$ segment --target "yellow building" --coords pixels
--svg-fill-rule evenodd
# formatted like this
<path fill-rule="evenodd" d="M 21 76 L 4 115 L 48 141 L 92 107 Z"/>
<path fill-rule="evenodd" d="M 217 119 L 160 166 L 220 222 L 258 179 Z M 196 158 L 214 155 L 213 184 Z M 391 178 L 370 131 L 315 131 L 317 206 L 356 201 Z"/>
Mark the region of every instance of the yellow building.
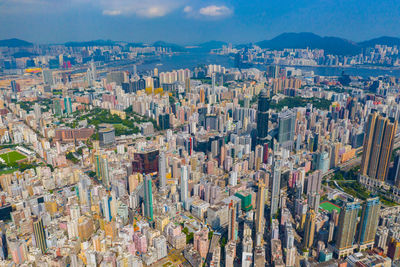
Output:
<path fill-rule="evenodd" d="M 112 109 L 110 109 L 111 116 L 112 115 L 116 115 L 120 117 L 120 118 L 124 120 L 125 118 L 126 120 L 126 112 L 118 110 Z"/>
<path fill-rule="evenodd" d="M 169 218 L 165 216 L 160 216 L 155 218 L 155 229 L 156 229 L 161 232 L 163 232 L 165 227 L 169 222 Z"/>

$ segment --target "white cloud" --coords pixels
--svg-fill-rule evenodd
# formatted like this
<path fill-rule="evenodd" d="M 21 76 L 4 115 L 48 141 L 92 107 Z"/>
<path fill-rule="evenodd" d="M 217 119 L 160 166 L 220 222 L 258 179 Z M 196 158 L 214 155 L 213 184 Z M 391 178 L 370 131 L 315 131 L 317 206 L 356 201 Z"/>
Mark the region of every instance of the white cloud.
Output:
<path fill-rule="evenodd" d="M 215 17 L 225 16 L 231 14 L 232 12 L 232 10 L 226 6 L 222 5 L 223 6 L 209 5 L 211 6 L 207 6 L 200 9 L 199 12 L 201 15 Z"/>
<path fill-rule="evenodd" d="M 98 3 L 103 12 L 104 15 L 135 15 L 141 17 L 152 18 L 165 16 L 166 15 L 181 7 L 183 4 L 184 0 L 110 0 L 92 0 L 93 4 Z"/>
<path fill-rule="evenodd" d="M 155 17 L 161 17 L 171 12 L 172 11 L 168 8 L 164 6 L 150 6 L 150 7 L 138 10 L 136 13 L 141 16 L 150 18 Z"/>
<path fill-rule="evenodd" d="M 104 10 L 103 13 L 104 15 L 108 15 L 113 16 L 120 15 L 122 12 L 119 10 Z"/>
<path fill-rule="evenodd" d="M 193 11 L 193 8 L 190 6 L 185 6 L 183 10 L 185 13 L 188 13 Z"/>
<path fill-rule="evenodd" d="M 194 19 L 199 19 L 207 17 L 216 19 L 230 15 L 234 10 L 224 5 L 209 4 L 208 6 L 204 6 L 203 0 L 119 0 L 65 0 L 61 1 L 57 0 L 0 0 L 0 14 L 9 13 L 19 13 L 23 10 L 31 13 L 42 13 L 51 10 L 54 12 L 64 12 L 65 10 L 79 8 L 93 8 L 100 12 L 106 16 L 135 16 L 145 18 L 155 18 L 165 16 L 175 11 L 180 10 L 184 13 L 187 18 Z M 213 0 L 205 0 L 209 3 Z"/>

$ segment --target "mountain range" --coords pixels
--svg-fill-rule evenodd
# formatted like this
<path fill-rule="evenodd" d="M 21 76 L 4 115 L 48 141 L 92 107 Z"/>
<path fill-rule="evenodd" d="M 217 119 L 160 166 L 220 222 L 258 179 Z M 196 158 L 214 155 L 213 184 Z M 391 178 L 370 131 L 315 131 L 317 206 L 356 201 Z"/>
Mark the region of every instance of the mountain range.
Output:
<path fill-rule="evenodd" d="M 301 48 L 320 49 L 324 49 L 325 52 L 329 54 L 340 55 L 354 55 L 360 53 L 364 49 L 368 47 L 373 47 L 378 44 L 383 45 L 393 46 L 395 45 L 400 46 L 400 38 L 394 37 L 389 37 L 385 36 L 361 42 L 353 42 L 353 41 L 337 37 L 322 37 L 313 33 L 305 32 L 299 33 L 284 33 L 272 39 L 261 41 L 256 44 L 263 48 L 268 48 L 277 50 L 281 50 L 285 48 Z"/>
<path fill-rule="evenodd" d="M 269 40 L 264 40 L 256 43 L 254 43 L 262 48 L 266 48 L 278 50 L 282 50 L 285 48 L 299 48 L 324 49 L 326 53 L 337 55 L 354 55 L 359 53 L 364 49 L 368 47 L 373 47 L 378 44 L 383 45 L 393 46 L 395 45 L 400 46 L 400 38 L 384 36 L 360 42 L 355 42 L 347 39 L 336 37 L 327 36 L 325 37 L 308 32 L 301 32 L 299 33 L 283 33 Z M 152 43 L 154 44 L 136 43 L 132 43 L 119 41 L 105 40 L 92 40 L 94 41 L 76 42 L 67 42 L 63 44 L 70 47 L 93 46 L 100 46 L 119 45 L 141 47 L 151 45 L 159 46 L 169 48 L 174 52 L 181 52 L 189 50 L 181 45 L 159 41 Z M 0 40 L 0 47 L 29 47 L 33 45 L 33 43 L 18 39 L 12 39 Z M 195 51 L 208 51 L 212 49 L 219 48 L 227 42 L 215 41 L 211 41 L 195 45 Z M 239 45 L 236 47 L 243 47 L 249 45 Z"/>

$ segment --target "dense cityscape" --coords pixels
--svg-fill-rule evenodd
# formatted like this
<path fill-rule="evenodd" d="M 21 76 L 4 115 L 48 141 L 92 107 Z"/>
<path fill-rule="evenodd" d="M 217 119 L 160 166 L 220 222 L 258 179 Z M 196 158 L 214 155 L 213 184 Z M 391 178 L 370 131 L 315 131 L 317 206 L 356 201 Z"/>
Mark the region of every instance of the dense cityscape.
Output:
<path fill-rule="evenodd" d="M 256 46 L 238 48 L 225 44 L 206 52 L 232 58 L 233 66 L 203 63 L 178 69 L 168 69 L 161 60 L 188 52 L 166 43 L 138 46 L 123 44 L 90 42 L 59 45 L 35 45 L 14 39 L 0 49 L 0 183 L 1 189 L 0 222 L 0 266 L 7 266 L 342 266 L 398 266 L 400 257 L 400 145 L 398 125 L 400 78 L 389 74 L 366 77 L 346 74 L 325 76 L 295 66 L 301 65 L 398 64 L 398 47 L 376 46 L 362 55 L 347 57 L 326 55 L 322 49 L 302 49 L 266 50 Z"/>

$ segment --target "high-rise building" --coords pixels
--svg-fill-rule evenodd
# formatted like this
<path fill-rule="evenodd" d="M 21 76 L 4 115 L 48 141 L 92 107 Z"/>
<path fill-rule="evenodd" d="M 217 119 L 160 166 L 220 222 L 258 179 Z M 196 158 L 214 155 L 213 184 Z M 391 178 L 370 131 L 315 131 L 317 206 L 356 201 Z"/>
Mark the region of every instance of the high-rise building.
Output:
<path fill-rule="evenodd" d="M 88 83 L 88 85 L 92 86 L 96 80 L 97 79 L 96 68 L 94 63 L 93 60 L 90 64 L 86 74 L 86 78 Z"/>
<path fill-rule="evenodd" d="M 72 113 L 72 103 L 71 98 L 67 96 L 68 97 L 64 97 L 64 109 L 65 113 L 69 114 Z"/>
<path fill-rule="evenodd" d="M 394 261 L 396 261 L 400 259 L 400 241 L 397 239 L 392 237 L 390 241 L 389 242 L 387 255 Z"/>
<path fill-rule="evenodd" d="M 97 154 L 94 155 L 94 160 L 95 170 L 97 178 L 104 186 L 108 187 L 110 186 L 110 182 L 109 171 L 107 155 L 102 155 L 97 153 Z"/>
<path fill-rule="evenodd" d="M 153 204 L 152 185 L 152 180 L 150 175 L 148 175 L 145 177 L 144 186 L 144 216 L 148 218 L 151 221 L 153 221 Z"/>
<path fill-rule="evenodd" d="M 358 242 L 361 250 L 368 248 L 371 248 L 374 244 L 375 237 L 379 221 L 380 205 L 379 196 L 374 198 L 369 198 L 363 203 L 361 216 L 358 233 Z"/>
<path fill-rule="evenodd" d="M 393 143 L 397 128 L 397 121 L 384 117 L 376 112 L 369 114 L 367 125 L 366 125 L 364 143 L 362 160 L 360 172 L 364 175 L 383 181 L 386 179 L 388 172 L 390 159 L 393 147 Z"/>
<path fill-rule="evenodd" d="M 320 171 L 316 171 L 307 177 L 307 195 L 310 195 L 314 193 L 320 193 L 321 189 L 322 180 L 322 176 Z"/>
<path fill-rule="evenodd" d="M 314 210 L 310 209 L 307 213 L 306 218 L 304 235 L 303 242 L 303 247 L 306 249 L 308 249 L 312 247 L 314 240 L 315 227 L 315 223 L 316 215 Z"/>
<path fill-rule="evenodd" d="M 262 89 L 258 97 L 257 121 L 257 144 L 263 144 L 267 142 L 268 131 L 269 109 L 269 95 L 266 89 Z"/>
<path fill-rule="evenodd" d="M 107 128 L 103 128 L 99 129 L 99 137 L 100 145 L 103 146 L 107 146 L 115 143 L 115 129 L 111 127 Z"/>
<path fill-rule="evenodd" d="M 259 181 L 258 188 L 258 190 L 256 198 L 256 215 L 255 226 L 256 234 L 260 234 L 262 235 L 264 230 L 263 223 L 264 219 L 265 199 L 265 185 L 264 181 Z M 262 245 L 260 244 L 255 244 L 258 245 Z"/>
<path fill-rule="evenodd" d="M 280 198 L 279 199 L 280 193 L 281 173 L 280 162 L 276 161 L 274 166 L 273 169 L 272 182 L 271 201 L 271 211 L 270 209 L 271 215 L 270 213 L 272 219 L 275 216 L 278 211 L 278 207 Z"/>
<path fill-rule="evenodd" d="M 181 202 L 182 202 L 185 209 L 187 210 L 189 209 L 187 199 L 188 201 L 188 170 L 187 166 L 182 166 L 181 169 L 180 194 Z"/>
<path fill-rule="evenodd" d="M 46 239 L 42 218 L 34 218 L 33 225 L 34 234 L 36 245 L 41 251 L 44 254 L 46 252 L 47 248 Z"/>
<path fill-rule="evenodd" d="M 42 70 L 42 73 L 43 81 L 46 85 L 50 85 L 50 86 L 54 85 L 54 82 L 53 71 L 48 69 L 46 70 Z"/>
<path fill-rule="evenodd" d="M 186 77 L 185 82 L 185 89 L 186 93 L 191 93 L 191 89 L 190 82 L 191 82 L 190 77 Z"/>
<path fill-rule="evenodd" d="M 6 234 L 1 229 L 0 234 L 0 260 L 6 260 L 8 257 L 8 250 Z"/>
<path fill-rule="evenodd" d="M 236 212 L 236 208 L 232 200 L 230 204 L 229 203 L 228 216 L 228 240 L 231 241 L 236 241 L 237 237 L 237 229 Z"/>
<path fill-rule="evenodd" d="M 279 125 L 278 130 L 278 140 L 282 145 L 291 147 L 293 146 L 295 131 L 296 118 L 296 114 L 294 111 L 290 110 L 286 110 L 278 115 L 278 121 Z"/>
<path fill-rule="evenodd" d="M 111 203 L 112 197 L 110 196 L 104 196 L 103 199 L 103 214 L 105 219 L 109 222 L 110 222 L 112 218 L 111 213 Z"/>
<path fill-rule="evenodd" d="M 335 241 L 335 254 L 340 258 L 348 255 L 353 253 L 354 249 L 354 239 L 356 231 L 358 213 L 360 209 L 360 202 L 346 202 L 341 208 L 336 236 Z"/>
<path fill-rule="evenodd" d="M 12 80 L 11 83 L 11 88 L 13 93 L 16 93 L 20 91 L 20 85 L 14 80 Z"/>
<path fill-rule="evenodd" d="M 57 98 L 58 99 L 53 99 L 53 113 L 57 116 L 61 116 L 63 113 L 62 104 L 62 100 Z"/>
<path fill-rule="evenodd" d="M 162 189 L 166 187 L 166 162 L 165 153 L 161 151 L 159 155 L 159 168 L 158 166 L 159 172 L 159 185 L 160 189 Z"/>

